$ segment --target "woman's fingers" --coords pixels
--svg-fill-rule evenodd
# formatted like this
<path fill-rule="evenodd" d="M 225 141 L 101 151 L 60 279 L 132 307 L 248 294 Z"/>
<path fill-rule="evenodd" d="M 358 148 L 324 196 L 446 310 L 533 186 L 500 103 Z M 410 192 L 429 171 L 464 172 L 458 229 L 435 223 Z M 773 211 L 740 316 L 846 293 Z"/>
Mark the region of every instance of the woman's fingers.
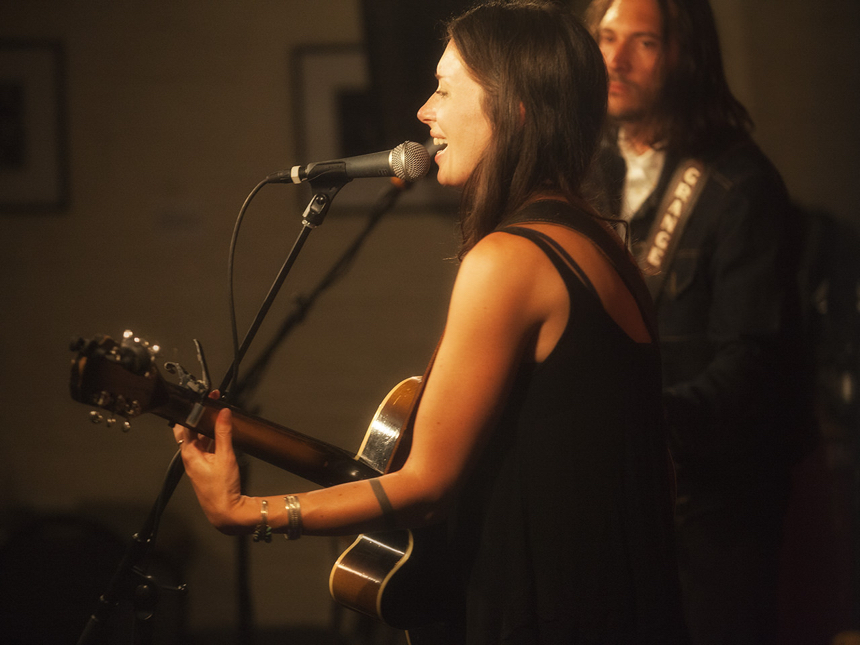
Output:
<path fill-rule="evenodd" d="M 172 427 L 175 440 L 180 447 L 187 443 L 195 442 L 200 450 L 211 453 L 214 449 L 212 439 L 191 430 L 184 426 L 175 423 Z M 209 392 L 208 398 L 215 400 L 220 399 L 220 393 L 217 389 Z"/>
<path fill-rule="evenodd" d="M 219 413 L 216 419 L 215 428 L 215 440 L 213 448 L 216 456 L 224 460 L 234 461 L 235 457 L 232 442 L 232 414 L 229 408 L 224 408 Z"/>

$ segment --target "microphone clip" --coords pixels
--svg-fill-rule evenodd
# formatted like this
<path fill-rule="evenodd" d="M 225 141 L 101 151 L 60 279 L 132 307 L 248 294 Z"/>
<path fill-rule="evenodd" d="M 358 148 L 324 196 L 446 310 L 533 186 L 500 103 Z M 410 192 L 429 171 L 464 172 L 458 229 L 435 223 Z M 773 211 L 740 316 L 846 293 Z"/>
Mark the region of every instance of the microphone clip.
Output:
<path fill-rule="evenodd" d="M 335 196 L 345 184 L 352 180 L 341 176 L 336 179 L 320 177 L 309 182 L 313 191 L 313 195 L 302 216 L 303 220 L 303 225 L 310 228 L 315 228 L 323 223 Z"/>

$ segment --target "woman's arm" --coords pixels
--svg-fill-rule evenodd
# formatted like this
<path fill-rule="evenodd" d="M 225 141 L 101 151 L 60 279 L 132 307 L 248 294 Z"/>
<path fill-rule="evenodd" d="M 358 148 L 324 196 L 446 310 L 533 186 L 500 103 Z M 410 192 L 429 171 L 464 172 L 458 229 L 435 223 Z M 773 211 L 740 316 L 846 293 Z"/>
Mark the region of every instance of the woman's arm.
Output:
<path fill-rule="evenodd" d="M 514 236 L 494 233 L 477 244 L 463 261 L 453 291 L 443 338 L 417 413 L 409 457 L 400 470 L 378 477 L 375 484 L 365 480 L 299 494 L 304 534 L 319 535 L 351 534 L 398 527 L 414 527 L 440 520 L 489 433 L 519 365 L 531 353 L 542 326 L 563 308 L 563 318 L 567 318 L 567 293 L 561 280 L 547 259 L 532 243 Z M 285 532 L 289 520 L 282 495 L 254 499 L 240 494 L 238 470 L 232 448 L 230 412 L 224 409 L 217 419 L 214 451 L 208 452 L 209 441 L 178 425 L 174 432 L 180 441 L 187 472 L 206 516 L 222 532 L 233 534 L 249 533 L 261 522 L 261 500 L 268 501 L 268 523 L 274 531 Z"/>

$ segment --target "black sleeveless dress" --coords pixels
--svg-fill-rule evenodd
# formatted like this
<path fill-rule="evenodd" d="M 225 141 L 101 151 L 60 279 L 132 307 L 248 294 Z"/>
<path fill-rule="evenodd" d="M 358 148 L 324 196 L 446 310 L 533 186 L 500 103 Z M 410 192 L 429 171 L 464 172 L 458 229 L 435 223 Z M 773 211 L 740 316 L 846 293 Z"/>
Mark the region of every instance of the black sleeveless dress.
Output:
<path fill-rule="evenodd" d="M 566 644 L 581 643 L 663 645 L 684 642 L 672 527 L 671 479 L 661 405 L 660 362 L 657 344 L 637 344 L 625 334 L 603 308 L 594 288 L 575 262 L 554 240 L 533 230 L 507 224 L 498 230 L 532 239 L 554 263 L 569 290 L 572 305 L 568 324 L 551 355 L 543 362 L 521 367 L 501 418 L 466 485 L 448 525 L 452 563 L 459 576 L 452 593 L 459 611 L 443 636 L 431 637 L 432 629 L 414 634 L 412 643 L 525 644 Z M 624 250 L 594 218 L 558 201 L 542 201 L 529 206 L 516 221 L 558 221 L 589 236 L 612 262 L 634 294 L 645 294 L 639 273 Z M 647 321 L 654 321 L 647 294 L 640 305 Z"/>

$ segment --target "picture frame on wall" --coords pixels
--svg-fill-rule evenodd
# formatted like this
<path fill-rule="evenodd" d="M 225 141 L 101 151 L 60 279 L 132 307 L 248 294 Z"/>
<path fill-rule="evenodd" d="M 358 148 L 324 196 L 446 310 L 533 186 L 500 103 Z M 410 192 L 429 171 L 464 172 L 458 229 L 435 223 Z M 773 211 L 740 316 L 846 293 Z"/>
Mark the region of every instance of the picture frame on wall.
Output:
<path fill-rule="evenodd" d="M 67 210 L 69 203 L 65 79 L 65 48 L 60 41 L 34 41 L 0 40 L 0 213 L 51 213 Z"/>
<path fill-rule="evenodd" d="M 291 65 L 293 80 L 292 89 L 295 139 L 298 158 L 287 162 L 286 167 L 367 154 L 392 149 L 404 141 L 384 141 L 381 115 L 371 96 L 372 86 L 367 54 L 362 44 L 336 44 L 299 47 L 293 51 Z M 435 168 L 431 165 L 431 172 L 402 195 L 398 203 L 400 210 L 450 210 L 456 202 L 456 193 L 438 186 L 433 175 Z M 387 178 L 365 178 L 349 182 L 335 197 L 333 208 L 361 212 L 371 207 L 390 182 Z M 309 189 L 300 191 L 299 203 L 306 203 L 310 193 Z"/>

